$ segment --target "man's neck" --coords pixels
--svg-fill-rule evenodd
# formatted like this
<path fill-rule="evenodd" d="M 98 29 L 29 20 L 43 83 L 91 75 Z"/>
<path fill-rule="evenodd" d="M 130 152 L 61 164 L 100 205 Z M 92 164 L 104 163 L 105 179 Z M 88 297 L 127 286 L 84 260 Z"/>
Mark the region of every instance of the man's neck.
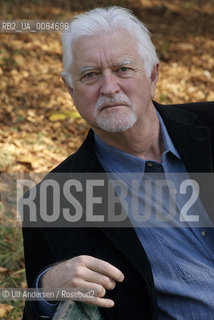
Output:
<path fill-rule="evenodd" d="M 133 127 L 129 129 L 124 132 L 116 133 L 108 133 L 96 128 L 94 130 L 99 137 L 106 143 L 118 149 L 136 156 L 141 158 L 145 160 L 152 160 L 156 161 L 161 162 L 161 157 L 164 150 L 162 138 L 159 121 L 156 112 L 151 115 L 149 119 L 145 119 L 141 123 L 137 122 Z"/>

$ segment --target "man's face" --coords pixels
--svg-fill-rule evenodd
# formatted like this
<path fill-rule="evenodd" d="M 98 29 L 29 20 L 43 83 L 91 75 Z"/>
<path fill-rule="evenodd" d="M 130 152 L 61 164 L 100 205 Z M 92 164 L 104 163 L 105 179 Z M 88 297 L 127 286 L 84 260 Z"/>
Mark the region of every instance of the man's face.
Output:
<path fill-rule="evenodd" d="M 92 128 L 104 130 L 108 132 L 120 132 L 125 131 L 134 126 L 145 113 L 153 106 L 151 101 L 154 96 L 155 90 L 155 86 L 157 79 L 158 67 L 154 68 L 154 71 L 149 79 L 146 75 L 143 61 L 138 54 L 136 48 L 136 40 L 126 31 L 122 30 L 113 34 L 100 34 L 92 36 L 85 36 L 81 38 L 73 44 L 73 61 L 71 70 L 73 81 L 73 87 L 69 91 L 72 96 L 77 109 L 81 115 L 89 124 Z"/>

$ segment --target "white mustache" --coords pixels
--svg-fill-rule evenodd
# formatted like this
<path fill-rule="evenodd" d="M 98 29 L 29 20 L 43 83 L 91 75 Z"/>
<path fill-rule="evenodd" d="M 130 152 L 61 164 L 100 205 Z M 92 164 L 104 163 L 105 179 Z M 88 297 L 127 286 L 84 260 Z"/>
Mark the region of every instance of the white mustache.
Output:
<path fill-rule="evenodd" d="M 124 104 L 129 106 L 132 107 L 132 104 L 129 98 L 124 94 L 118 94 L 113 97 L 109 97 L 105 96 L 99 97 L 95 106 L 95 112 L 99 110 L 105 106 L 109 104 L 113 104 L 118 103 Z"/>

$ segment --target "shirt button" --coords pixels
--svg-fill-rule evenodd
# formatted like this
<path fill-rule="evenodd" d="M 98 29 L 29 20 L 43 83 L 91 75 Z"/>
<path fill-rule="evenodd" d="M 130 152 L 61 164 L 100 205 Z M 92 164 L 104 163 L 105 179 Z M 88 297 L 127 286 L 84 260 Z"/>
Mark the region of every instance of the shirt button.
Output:
<path fill-rule="evenodd" d="M 206 232 L 207 231 L 203 230 L 202 229 L 201 234 L 203 237 L 206 236 Z"/>
<path fill-rule="evenodd" d="M 153 166 L 152 162 L 147 162 L 147 164 L 150 168 L 151 167 Z"/>

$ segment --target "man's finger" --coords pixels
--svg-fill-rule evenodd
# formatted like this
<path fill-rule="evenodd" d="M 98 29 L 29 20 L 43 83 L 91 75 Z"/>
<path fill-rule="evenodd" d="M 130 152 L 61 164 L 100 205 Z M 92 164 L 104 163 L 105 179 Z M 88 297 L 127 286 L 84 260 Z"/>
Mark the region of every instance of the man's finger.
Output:
<path fill-rule="evenodd" d="M 108 308 L 110 308 L 114 306 L 114 301 L 110 299 L 104 298 L 94 297 L 96 298 L 88 298 L 83 300 L 82 302 L 85 303 L 99 307 Z"/>
<path fill-rule="evenodd" d="M 103 260 L 99 259 L 90 256 L 86 256 L 88 257 L 86 260 L 85 265 L 90 269 L 97 272 L 107 276 L 116 281 L 121 282 L 124 280 L 124 276 L 122 272 L 120 270 L 109 263 Z"/>
<path fill-rule="evenodd" d="M 83 279 L 88 282 L 90 283 L 94 283 L 102 285 L 105 289 L 110 290 L 114 289 L 116 284 L 114 280 L 111 278 L 107 276 L 97 272 L 89 269 L 87 267 L 87 272 L 85 272 Z"/>

